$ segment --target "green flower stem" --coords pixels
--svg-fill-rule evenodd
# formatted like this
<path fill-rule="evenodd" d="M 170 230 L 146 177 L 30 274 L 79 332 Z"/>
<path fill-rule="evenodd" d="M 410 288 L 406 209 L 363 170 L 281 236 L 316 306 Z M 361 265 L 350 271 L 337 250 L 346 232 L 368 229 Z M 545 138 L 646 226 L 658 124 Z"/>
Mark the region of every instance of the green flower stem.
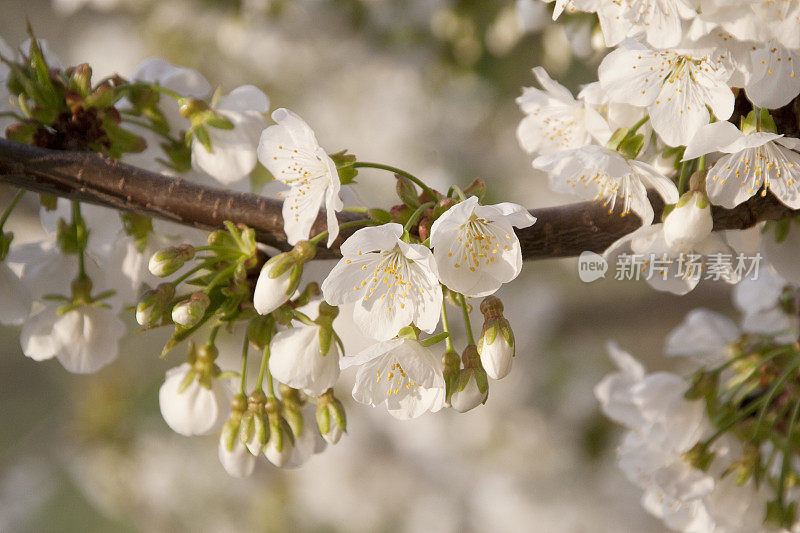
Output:
<path fill-rule="evenodd" d="M 191 269 L 174 280 L 172 283 L 175 287 L 181 283 L 203 268 L 205 268 L 205 264 L 197 265 Z"/>
<path fill-rule="evenodd" d="M 448 197 L 452 197 L 452 194 L 454 191 L 461 201 L 462 201 L 466 200 L 466 196 L 464 192 L 460 187 L 456 185 L 452 185 L 448 191 Z"/>
<path fill-rule="evenodd" d="M 218 324 L 212 327 L 207 344 L 209 346 L 215 346 L 216 338 L 221 326 L 222 325 Z"/>
<path fill-rule="evenodd" d="M 87 240 L 81 238 L 81 234 L 86 231 L 85 221 L 83 220 L 81 212 L 80 202 L 76 201 L 72 201 L 72 211 L 73 225 L 75 225 L 77 231 L 78 241 L 80 248 L 78 255 L 79 259 L 79 270 L 78 277 L 82 279 L 88 278 L 85 267 L 85 245 Z"/>
<path fill-rule="evenodd" d="M 8 206 L 3 213 L 2 218 L 0 218 L 0 232 L 3 228 L 10 215 L 21 199 L 27 191 L 24 189 L 20 189 L 15 195 L 11 202 Z"/>
<path fill-rule="evenodd" d="M 364 219 L 360 220 L 357 220 L 344 223 L 339 225 L 339 230 L 343 229 L 356 226 L 363 225 L 377 225 L 378 223 L 372 220 L 368 219 Z M 316 246 L 324 239 L 329 235 L 329 231 L 326 230 L 308 240 L 312 245 Z"/>
<path fill-rule="evenodd" d="M 443 299 L 442 304 L 442 308 L 441 312 L 443 327 L 443 331 L 448 334 L 447 338 L 445 339 L 446 345 L 446 350 L 453 350 L 453 345 L 452 340 L 450 334 L 450 329 L 448 320 L 447 316 L 446 303 L 445 299 Z"/>
<path fill-rule="evenodd" d="M 238 265 L 236 264 L 232 264 L 221 271 L 214 277 L 205 289 L 204 292 L 208 293 L 212 289 L 223 281 L 227 277 L 231 275 L 236 269 Z"/>
<path fill-rule="evenodd" d="M 783 385 L 796 371 L 800 365 L 800 355 L 796 355 L 795 359 L 787 369 L 776 381 L 772 386 L 767 395 L 763 398 L 763 402 L 756 402 L 756 405 L 761 405 L 761 409 L 757 420 L 753 430 L 753 436 L 756 436 L 766 416 L 767 410 L 773 399 Z"/>
<path fill-rule="evenodd" d="M 413 212 L 404 226 L 404 233 L 408 233 L 412 227 L 416 224 L 423 213 L 427 209 L 436 204 L 433 202 L 428 202 L 421 205 Z"/>
<path fill-rule="evenodd" d="M 460 294 L 460 302 L 468 341 L 470 345 L 475 345 L 475 340 L 473 334 L 472 328 L 466 301 L 466 297 L 462 294 Z"/>
<path fill-rule="evenodd" d="M 795 403 L 789 423 L 784 444 L 783 457 L 778 487 L 778 501 L 781 508 L 783 508 L 785 503 L 786 481 L 789 471 L 792 454 L 792 440 L 794 436 L 795 429 L 800 413 L 800 398 Z"/>
<path fill-rule="evenodd" d="M 176 143 L 180 142 L 172 137 L 166 132 L 152 125 L 145 122 L 136 120 L 126 116 L 123 119 L 123 121 L 132 125 L 146 129 L 158 135 L 172 143 Z"/>
<path fill-rule="evenodd" d="M 269 397 L 275 397 L 273 380 L 271 375 L 268 370 L 268 364 L 270 357 L 270 345 L 271 337 L 273 332 L 271 328 L 267 337 L 267 342 L 262 357 L 256 389 L 257 390 L 263 390 L 263 384 L 265 376 L 267 377 L 268 388 L 266 392 Z"/>
<path fill-rule="evenodd" d="M 246 395 L 246 377 L 248 357 L 249 343 L 248 335 L 244 335 L 244 339 L 242 351 L 242 367 L 240 379 L 240 392 L 242 395 Z"/>
<path fill-rule="evenodd" d="M 632 126 L 629 130 L 626 136 L 627 139 L 627 137 L 631 137 L 636 134 L 637 130 L 649 120 L 649 115 L 647 115 L 641 119 Z"/>
<path fill-rule="evenodd" d="M 686 183 L 688 179 L 691 174 L 694 160 L 682 162 L 680 172 L 678 184 L 678 190 L 680 196 L 685 192 L 686 188 Z"/>
<path fill-rule="evenodd" d="M 410 180 L 416 184 L 433 199 L 436 199 L 437 197 L 433 190 L 420 179 L 413 175 L 401 169 L 391 166 L 378 163 L 357 161 L 353 164 L 353 168 L 372 168 L 389 171 L 402 176 Z"/>

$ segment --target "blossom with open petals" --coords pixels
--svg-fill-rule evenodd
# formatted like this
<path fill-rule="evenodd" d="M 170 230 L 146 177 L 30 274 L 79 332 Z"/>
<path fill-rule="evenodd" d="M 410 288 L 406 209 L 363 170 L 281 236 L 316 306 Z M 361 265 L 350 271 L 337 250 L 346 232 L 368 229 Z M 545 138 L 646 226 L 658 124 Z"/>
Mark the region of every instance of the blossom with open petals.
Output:
<path fill-rule="evenodd" d="M 377 340 L 387 340 L 393 338 L 401 328 L 413 323 L 422 330 L 431 333 L 437 327 L 443 297 L 433 254 L 423 245 L 406 243 L 401 238 L 404 228 L 394 222 L 382 226 L 362 228 L 349 237 L 341 246 L 342 258 L 322 284 L 323 297 L 329 304 L 337 306 L 355 302 L 354 320 L 364 333 Z"/>
<path fill-rule="evenodd" d="M 283 194 L 284 198 L 283 211 L 284 228 L 289 243 L 294 244 L 309 237 L 310 231 L 324 199 L 327 214 L 328 246 L 332 244 L 338 235 L 338 221 L 335 213 L 344 207 L 339 195 L 341 184 L 335 163 L 319 145 L 313 131 L 298 115 L 281 107 L 272 113 L 272 118 L 277 124 L 263 130 L 258 148 L 258 157 L 261 162 L 272 174 L 275 179 L 289 186 L 289 191 Z"/>
<path fill-rule="evenodd" d="M 478 198 L 473 196 L 450 208 L 432 224 L 430 240 L 440 279 L 448 288 L 471 297 L 481 297 L 494 293 L 504 283 L 511 281 L 519 275 L 522 267 L 522 257 L 519 241 L 512 227 L 529 227 L 536 219 L 524 207 L 510 203 L 483 206 L 478 204 Z"/>

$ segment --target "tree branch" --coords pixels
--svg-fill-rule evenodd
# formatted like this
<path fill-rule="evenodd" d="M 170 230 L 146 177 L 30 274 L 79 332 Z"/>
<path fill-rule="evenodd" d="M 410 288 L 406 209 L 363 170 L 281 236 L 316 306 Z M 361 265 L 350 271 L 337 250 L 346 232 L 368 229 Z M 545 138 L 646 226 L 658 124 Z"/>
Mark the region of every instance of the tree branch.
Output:
<path fill-rule="evenodd" d="M 171 178 L 89 152 L 72 152 L 49 150 L 0 139 L 0 181 L 21 188 L 171 221 L 203 229 L 222 229 L 225 220 L 244 224 L 255 229 L 258 241 L 284 251 L 290 249 L 283 228 L 281 201 L 260 196 L 201 185 L 179 178 Z M 640 220 L 636 217 L 611 214 L 601 204 L 585 202 L 556 207 L 530 210 L 538 220 L 533 226 L 517 231 L 522 247 L 523 258 L 527 260 L 575 256 L 586 250 L 601 252 L 614 241 L 640 227 Z M 731 210 L 713 207 L 714 230 L 744 229 L 764 220 L 777 220 L 798 214 L 781 204 L 771 195 L 764 197 L 757 196 Z M 357 228 L 344 229 L 331 250 L 319 247 L 317 258 L 338 258 L 338 245 Z M 664 206 L 663 201 L 656 194 L 649 194 L 658 221 Z M 320 213 L 312 229 L 312 236 L 326 229 L 324 213 Z M 360 214 L 339 213 L 340 222 L 357 220 Z"/>

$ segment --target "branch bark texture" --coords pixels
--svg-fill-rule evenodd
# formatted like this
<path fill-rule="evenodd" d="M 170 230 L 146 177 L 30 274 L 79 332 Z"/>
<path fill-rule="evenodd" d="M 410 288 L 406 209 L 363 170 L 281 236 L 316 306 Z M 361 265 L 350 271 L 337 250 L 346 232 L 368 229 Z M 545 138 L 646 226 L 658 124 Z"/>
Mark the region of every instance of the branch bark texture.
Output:
<path fill-rule="evenodd" d="M 153 217 L 208 230 L 221 229 L 225 220 L 246 224 L 255 230 L 258 241 L 284 251 L 290 249 L 283 228 L 282 201 L 260 196 L 201 185 L 181 178 L 173 178 L 138 168 L 89 152 L 74 152 L 49 150 L 0 139 L 0 182 L 25 189 Z M 642 222 L 635 216 L 621 216 L 596 203 L 585 202 L 550 208 L 532 209 L 531 213 L 538 219 L 535 225 L 516 231 L 521 243 L 523 258 L 528 260 L 575 256 L 586 250 L 601 252 L 614 241 L 638 228 Z M 798 214 L 780 203 L 771 195 L 755 197 L 731 210 L 713 207 L 714 230 L 745 229 L 763 220 L 777 220 Z M 319 247 L 317 258 L 339 257 L 338 246 L 357 228 L 346 228 L 330 250 Z M 664 206 L 663 201 L 655 194 L 649 194 L 658 221 Z M 312 230 L 312 236 L 325 230 L 325 215 L 321 212 Z M 361 215 L 340 212 L 339 222 L 357 220 Z"/>

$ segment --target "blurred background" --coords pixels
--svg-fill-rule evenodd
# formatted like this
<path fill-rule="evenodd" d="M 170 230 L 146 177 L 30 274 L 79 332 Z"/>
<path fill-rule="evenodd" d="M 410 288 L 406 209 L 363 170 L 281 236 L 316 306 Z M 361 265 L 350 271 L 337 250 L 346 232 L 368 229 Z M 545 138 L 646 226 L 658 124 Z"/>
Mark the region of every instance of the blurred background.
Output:
<path fill-rule="evenodd" d="M 172 433 L 160 417 L 157 394 L 165 370 L 182 362 L 183 352 L 158 360 L 163 335 L 130 333 L 124 341 L 119 359 L 95 375 L 68 375 L 56 361 L 37 363 L 21 355 L 16 328 L 0 330 L 0 531 L 399 531 L 658 532 L 666 530 L 639 507 L 639 493 L 614 466 L 618 430 L 601 416 L 591 389 L 611 368 L 603 344 L 613 337 L 653 369 L 675 368 L 677 363 L 661 357 L 664 338 L 689 310 L 700 305 L 724 312 L 729 309 L 729 287 L 705 284 L 684 298 L 657 293 L 641 282 L 580 283 L 575 259 L 528 262 L 520 278 L 499 292 L 517 336 L 517 356 L 510 377 L 491 384 L 487 405 L 465 414 L 445 411 L 405 423 L 351 401 L 352 373 L 345 373 L 336 394 L 346 402 L 349 434 L 298 470 L 278 470 L 262 459 L 251 479 L 230 479 L 217 460 L 217 437 L 187 438 Z M 537 1 L 461 0 L 1 0 L 0 35 L 13 47 L 25 40 L 25 16 L 66 65 L 88 61 L 98 77 L 116 72 L 127 76 L 140 61 L 153 55 L 197 69 L 226 92 L 242 83 L 256 84 L 270 96 L 272 108 L 287 107 L 305 117 L 329 152 L 346 148 L 362 159 L 400 166 L 440 187 L 485 178 L 492 201 L 510 200 L 533 208 L 576 201 L 550 192 L 514 138 L 521 115 L 514 101 L 523 86 L 535 84 L 529 69 L 540 64 L 572 91 L 593 80 L 602 55 L 591 16 L 573 15 L 551 22 L 552 6 Z M 354 194 L 368 205 L 392 205 L 392 176 L 362 171 Z M 12 220 L 20 243 L 41 234 L 34 198 Z M 356 329 L 340 316 L 339 325 L 352 350 L 359 347 Z M 333 263 L 320 262 L 308 274 L 323 276 Z M 0 204 L 10 200 L 10 189 L 0 189 Z"/>

